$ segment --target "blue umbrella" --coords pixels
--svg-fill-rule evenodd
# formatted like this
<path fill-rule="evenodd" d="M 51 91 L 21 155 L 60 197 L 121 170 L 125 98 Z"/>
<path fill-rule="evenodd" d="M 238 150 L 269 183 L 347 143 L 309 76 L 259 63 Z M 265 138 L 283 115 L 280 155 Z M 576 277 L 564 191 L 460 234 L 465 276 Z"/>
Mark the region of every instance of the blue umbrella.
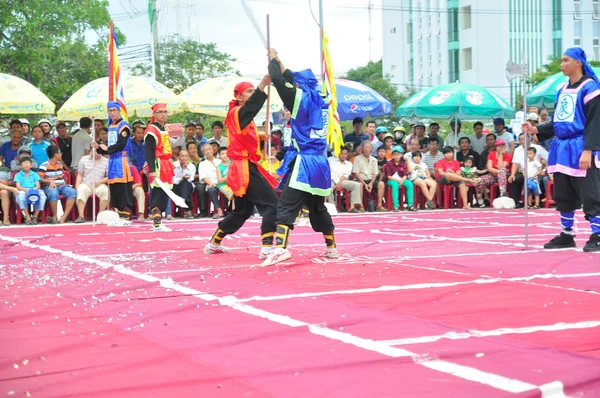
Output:
<path fill-rule="evenodd" d="M 349 80 L 341 79 L 335 79 L 335 83 L 337 92 L 338 110 L 340 120 L 351 120 L 357 117 L 363 118 L 368 114 L 371 116 L 382 116 L 392 113 L 392 104 L 378 93 L 364 84 Z M 318 89 L 321 90 L 320 83 Z"/>

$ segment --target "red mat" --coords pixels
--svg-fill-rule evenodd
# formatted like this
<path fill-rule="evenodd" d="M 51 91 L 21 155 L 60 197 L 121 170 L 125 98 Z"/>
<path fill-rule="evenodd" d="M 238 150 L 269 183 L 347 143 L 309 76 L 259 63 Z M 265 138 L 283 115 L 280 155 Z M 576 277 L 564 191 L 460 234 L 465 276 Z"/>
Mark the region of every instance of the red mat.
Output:
<path fill-rule="evenodd" d="M 302 220 L 292 233 L 293 261 L 277 267 L 257 269 L 260 219 L 252 219 L 237 233 L 223 242 L 235 249 L 229 254 L 208 256 L 202 250 L 216 223 L 212 221 L 172 222 L 173 233 L 150 233 L 148 223 L 121 229 L 87 225 L 0 229 L 0 342 L 0 395 L 43 397 L 399 397 L 506 397 L 600 397 L 600 256 L 575 250 L 546 252 L 540 247 L 558 232 L 556 212 L 541 210 L 530 214 L 530 249 L 524 250 L 522 211 L 444 211 L 374 215 L 345 215 L 334 218 L 340 260 L 322 260 L 323 239 Z M 578 243 L 581 248 L 590 232 L 588 224 L 580 218 Z"/>

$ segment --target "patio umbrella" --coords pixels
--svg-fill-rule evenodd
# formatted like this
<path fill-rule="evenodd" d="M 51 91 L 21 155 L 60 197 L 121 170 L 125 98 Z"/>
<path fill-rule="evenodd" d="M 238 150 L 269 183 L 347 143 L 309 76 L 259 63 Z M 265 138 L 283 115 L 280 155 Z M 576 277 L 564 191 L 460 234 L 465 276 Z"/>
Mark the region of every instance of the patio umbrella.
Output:
<path fill-rule="evenodd" d="M 49 98 L 33 85 L 26 81 L 17 77 L 8 74 L 0 73 L 0 113 L 5 114 L 53 114 L 55 109 L 55 104 Z"/>
<path fill-rule="evenodd" d="M 166 103 L 170 114 L 182 112 L 181 102 L 176 94 L 162 84 L 150 78 L 131 76 L 123 76 L 122 79 L 127 110 L 129 117 L 135 114 L 139 117 L 148 117 L 152 115 L 151 107 L 154 103 L 161 102 Z M 78 120 L 85 116 L 103 119 L 107 118 L 108 84 L 108 76 L 88 83 L 72 95 L 65 103 L 58 112 L 58 120 Z"/>
<path fill-rule="evenodd" d="M 512 118 L 515 114 L 509 103 L 493 92 L 480 86 L 456 82 L 456 83 L 445 84 L 423 90 L 413 95 L 397 108 L 396 115 L 406 117 L 420 117 L 443 118 L 449 117 L 470 119 L 474 118 L 495 117 Z"/>
<path fill-rule="evenodd" d="M 557 92 L 568 82 L 568 77 L 561 72 L 559 73 L 549 76 L 530 90 L 527 95 L 527 104 L 535 106 L 544 106 L 553 109 L 555 105 L 556 97 Z M 600 74 L 600 68 L 593 67 L 594 72 L 598 75 Z"/>
<path fill-rule="evenodd" d="M 369 87 L 361 83 L 344 79 L 334 79 L 337 93 L 338 107 L 338 113 L 341 120 L 351 120 L 357 117 L 363 118 L 368 114 L 373 117 L 386 115 L 392 113 L 392 104 L 377 92 Z M 321 86 L 319 83 L 319 90 L 321 90 Z"/>
<path fill-rule="evenodd" d="M 179 97 L 183 103 L 184 109 L 190 112 L 204 114 L 221 117 L 226 117 L 229 103 L 233 98 L 233 92 L 234 88 L 238 83 L 246 81 L 252 83 L 256 88 L 261 80 L 258 79 L 240 76 L 225 76 L 223 77 L 211 78 L 197 83 L 191 86 L 181 93 Z M 271 89 L 270 108 L 270 113 L 281 111 L 283 108 L 283 104 L 276 91 Z M 265 116 L 266 103 L 258 116 Z"/>

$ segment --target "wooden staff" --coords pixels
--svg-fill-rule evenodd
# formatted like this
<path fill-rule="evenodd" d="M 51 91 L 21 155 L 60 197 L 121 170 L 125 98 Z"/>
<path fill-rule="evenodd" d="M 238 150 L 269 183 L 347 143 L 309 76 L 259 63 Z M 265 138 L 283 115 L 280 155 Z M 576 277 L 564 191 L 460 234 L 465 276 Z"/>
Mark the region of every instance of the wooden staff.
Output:
<path fill-rule="evenodd" d="M 271 149 L 270 118 L 270 96 L 271 86 L 270 83 L 267 87 L 266 114 L 265 125 L 265 133 L 267 140 L 267 142 L 263 149 L 264 153 L 264 157 L 269 160 L 269 173 L 272 173 Z M 267 51 L 268 65 L 270 61 L 269 59 L 270 41 L 270 19 L 268 13 L 266 16 L 266 39 Z"/>

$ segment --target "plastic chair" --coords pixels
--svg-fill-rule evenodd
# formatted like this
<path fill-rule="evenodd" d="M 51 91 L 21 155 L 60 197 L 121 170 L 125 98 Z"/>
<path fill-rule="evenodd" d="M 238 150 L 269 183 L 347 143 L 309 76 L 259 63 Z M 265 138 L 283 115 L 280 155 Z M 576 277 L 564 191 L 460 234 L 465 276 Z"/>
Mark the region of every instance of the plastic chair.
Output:
<path fill-rule="evenodd" d="M 549 180 L 547 186 L 546 195 L 546 199 L 545 208 L 549 208 L 555 204 L 555 200 L 553 198 L 553 188 L 554 182 L 553 180 Z"/>

